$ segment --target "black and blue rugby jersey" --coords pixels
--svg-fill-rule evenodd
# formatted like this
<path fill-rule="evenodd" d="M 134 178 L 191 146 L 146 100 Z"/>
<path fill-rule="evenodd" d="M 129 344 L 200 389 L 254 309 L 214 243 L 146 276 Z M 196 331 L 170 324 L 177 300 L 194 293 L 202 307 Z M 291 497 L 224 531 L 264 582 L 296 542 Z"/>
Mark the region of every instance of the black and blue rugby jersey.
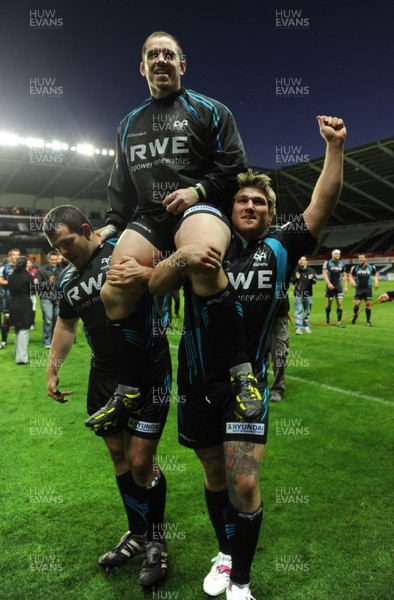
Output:
<path fill-rule="evenodd" d="M 261 382 L 265 382 L 270 341 L 269 336 L 273 319 L 281 300 L 287 297 L 287 291 L 291 274 L 300 257 L 311 252 L 316 242 L 305 225 L 303 217 L 299 217 L 282 228 L 267 235 L 261 240 L 250 242 L 245 246 L 239 237 L 234 236 L 223 265 L 231 284 L 237 292 L 239 305 L 243 312 L 244 325 L 248 356 L 255 374 Z M 209 345 L 199 300 L 187 282 L 184 289 L 185 297 L 185 314 L 184 329 L 179 349 L 178 385 L 181 390 L 197 393 L 214 393 L 219 394 L 231 392 L 230 379 L 227 367 L 215 348 Z"/>
<path fill-rule="evenodd" d="M 0 267 L 0 275 L 4 280 L 8 281 L 8 280 L 10 276 L 13 272 L 15 268 L 14 266 L 7 262 L 8 263 L 6 263 Z M 0 297 L 10 297 L 10 292 L 8 288 L 8 285 L 1 285 L 0 288 Z"/>
<path fill-rule="evenodd" d="M 112 351 L 109 335 L 105 309 L 100 296 L 100 290 L 105 281 L 112 253 L 118 238 L 111 238 L 97 248 L 90 260 L 82 271 L 71 265 L 62 272 L 60 282 L 60 289 L 62 293 L 59 310 L 59 316 L 64 319 L 81 318 L 87 339 L 92 351 L 92 366 L 116 377 L 116 366 Z M 164 297 L 151 296 L 148 292 L 138 302 L 137 310 L 140 314 L 144 329 L 141 333 L 141 343 L 147 364 L 151 365 L 160 364 L 168 352 L 168 345 L 166 334 L 168 315 L 167 304 Z"/>
<path fill-rule="evenodd" d="M 325 261 L 323 265 L 323 270 L 327 269 L 327 275 L 330 282 L 338 291 L 342 291 L 342 277 L 346 270 L 344 262 L 341 260 L 336 260 L 330 259 Z"/>
<path fill-rule="evenodd" d="M 351 275 L 354 277 L 356 284 L 357 288 L 372 288 L 372 277 L 377 273 L 376 268 L 374 265 L 366 263 L 365 265 L 353 265 L 350 271 Z"/>
<path fill-rule="evenodd" d="M 232 113 L 220 102 L 188 89 L 182 88 L 177 92 L 163 99 L 148 98 L 122 120 L 118 129 L 116 155 L 107 190 L 110 208 L 107 212 L 106 224 L 113 224 L 123 230 L 129 220 L 143 214 L 160 214 L 165 212 L 162 202 L 167 195 L 179 188 L 194 186 L 201 182 L 206 192 L 206 201 L 229 213 L 231 200 L 236 190 L 235 181 L 236 175 L 246 169 L 246 157 L 242 142 Z"/>

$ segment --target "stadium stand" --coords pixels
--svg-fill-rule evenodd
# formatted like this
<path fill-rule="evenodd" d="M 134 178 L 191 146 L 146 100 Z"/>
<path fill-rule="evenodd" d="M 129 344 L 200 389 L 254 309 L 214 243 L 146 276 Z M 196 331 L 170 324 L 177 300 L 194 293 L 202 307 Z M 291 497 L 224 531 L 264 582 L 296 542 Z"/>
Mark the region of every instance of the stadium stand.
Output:
<path fill-rule="evenodd" d="M 112 151 L 54 143 L 36 149 L 28 139 L 17 143 L 18 137 L 0 133 L 0 257 L 4 256 L 11 247 L 18 246 L 24 252 L 38 254 L 47 253 L 48 245 L 41 231 L 43 215 L 52 207 L 61 204 L 74 204 L 88 214 L 97 228 L 102 226 L 107 206 L 106 187 L 113 162 Z M 383 276 L 389 273 L 394 263 L 394 172 L 392 167 L 394 155 L 394 136 L 345 151 L 344 182 L 341 198 L 335 211 L 320 237 L 319 244 L 309 262 L 318 269 L 334 247 L 340 248 L 344 259 L 350 264 L 359 252 L 370 254 Z M 304 210 L 309 202 L 310 196 L 323 163 L 323 157 L 280 169 L 266 169 L 262 166 L 256 167 L 269 175 L 278 197 L 278 209 L 277 224 L 281 225 Z M 7 143 L 11 136 L 12 144 Z"/>

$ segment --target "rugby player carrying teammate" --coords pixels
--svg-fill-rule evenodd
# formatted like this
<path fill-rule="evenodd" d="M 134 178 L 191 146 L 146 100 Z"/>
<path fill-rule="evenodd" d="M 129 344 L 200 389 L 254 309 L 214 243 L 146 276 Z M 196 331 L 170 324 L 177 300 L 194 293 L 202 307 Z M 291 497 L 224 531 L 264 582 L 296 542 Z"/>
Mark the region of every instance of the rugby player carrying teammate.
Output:
<path fill-rule="evenodd" d="M 128 519 L 129 529 L 117 546 L 99 558 L 99 564 L 107 570 L 126 564 L 136 554 L 146 553 L 139 580 L 142 587 L 149 590 L 163 583 L 167 574 L 167 554 L 163 526 L 166 491 L 166 480 L 155 460 L 156 449 L 167 418 L 171 381 L 171 361 L 164 327 L 157 326 L 166 318 L 167 311 L 164 299 L 151 296 L 147 291 L 138 303 L 137 310 L 141 325 L 138 334 L 142 341 L 144 360 L 141 393 L 144 400 L 135 412 L 130 412 L 127 420 L 118 419 L 105 427 L 96 427 L 93 431 L 104 439 L 114 466 L 116 480 Z M 117 372 L 111 345 L 108 341 L 108 328 L 105 310 L 100 297 L 100 290 L 105 279 L 116 238 L 109 239 L 103 243 L 93 230 L 87 216 L 76 207 L 66 205 L 51 209 L 44 219 L 44 230 L 49 242 L 71 264 L 62 272 L 60 286 L 62 293 L 59 316 L 55 327 L 47 369 L 47 395 L 64 404 L 72 391 L 60 391 L 58 372 L 72 347 L 79 318 L 83 321 L 85 333 L 92 350 L 92 356 L 87 397 L 88 414 L 94 413 L 115 390 L 117 383 Z M 134 281 L 146 281 L 152 269 L 140 267 L 131 259 L 125 265 L 125 282 L 131 274 Z M 151 322 L 156 322 L 155 335 Z"/>
<path fill-rule="evenodd" d="M 182 445 L 194 449 L 205 470 L 205 492 L 209 515 L 218 540 L 219 551 L 203 584 L 204 591 L 213 597 L 226 591 L 226 600 L 252 600 L 250 588 L 250 571 L 262 523 L 263 509 L 259 486 L 259 472 L 267 436 L 268 404 L 267 368 L 270 330 L 275 313 L 300 256 L 309 254 L 318 236 L 336 206 L 342 186 L 343 152 L 346 129 L 341 118 L 317 116 L 320 132 L 326 142 L 324 166 L 312 194 L 311 202 L 302 215 L 278 230 L 268 234 L 269 222 L 275 214 L 276 198 L 267 176 L 250 171 L 238 175 L 238 191 L 235 196 L 232 214 L 234 235 L 223 265 L 244 312 L 244 325 L 249 358 L 258 379 L 259 390 L 263 399 L 264 410 L 253 422 L 242 420 L 244 416 L 232 398 L 225 365 L 220 356 L 214 361 L 209 359 L 213 349 L 204 306 L 187 281 L 179 265 L 186 264 L 186 269 L 197 273 L 217 269 L 218 261 L 212 256 L 212 247 L 207 244 L 195 244 L 182 248 L 154 268 L 148 287 L 152 293 L 167 293 L 174 287 L 185 285 L 185 315 L 184 330 L 179 351 L 178 384 L 178 423 L 179 441 Z"/>

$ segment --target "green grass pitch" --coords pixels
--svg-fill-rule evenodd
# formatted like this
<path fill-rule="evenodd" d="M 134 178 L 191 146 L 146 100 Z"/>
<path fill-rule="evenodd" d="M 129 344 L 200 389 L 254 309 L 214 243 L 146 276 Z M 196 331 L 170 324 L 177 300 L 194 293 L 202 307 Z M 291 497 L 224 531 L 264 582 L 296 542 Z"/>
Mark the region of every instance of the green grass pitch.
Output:
<path fill-rule="evenodd" d="M 393 359 L 394 303 L 372 306 L 372 328 L 366 328 L 364 311 L 355 326 L 350 325 L 352 289 L 344 299 L 344 328 L 318 326 L 325 321 L 323 282 L 317 282 L 311 316 L 312 335 L 294 336 L 294 324 L 290 324 L 290 353 L 286 375 L 286 391 L 282 402 L 270 406 L 269 436 L 261 473 L 261 489 L 265 504 L 264 523 L 252 570 L 251 591 L 258 600 L 392 600 L 393 480 L 392 442 L 393 438 Z M 66 405 L 60 405 L 45 395 L 45 367 L 48 350 L 42 349 L 39 311 L 36 330 L 31 332 L 30 366 L 14 365 L 12 332 L 8 348 L 0 352 L 1 378 L 1 519 L 0 598 L 16 600 L 128 600 L 141 598 L 191 600 L 205 599 L 201 585 L 217 549 L 204 501 L 202 468 L 192 452 L 178 445 L 176 430 L 176 389 L 158 454 L 168 482 L 166 520 L 169 540 L 170 570 L 166 585 L 152 594 L 143 595 L 137 583 L 141 557 L 114 573 L 106 574 L 97 566 L 98 557 L 116 544 L 128 527 L 106 448 L 84 425 L 89 352 L 82 331 L 60 373 L 61 389 L 75 390 Z M 179 323 L 169 335 L 175 373 Z M 392 288 L 393 282 L 381 282 L 379 293 Z"/>

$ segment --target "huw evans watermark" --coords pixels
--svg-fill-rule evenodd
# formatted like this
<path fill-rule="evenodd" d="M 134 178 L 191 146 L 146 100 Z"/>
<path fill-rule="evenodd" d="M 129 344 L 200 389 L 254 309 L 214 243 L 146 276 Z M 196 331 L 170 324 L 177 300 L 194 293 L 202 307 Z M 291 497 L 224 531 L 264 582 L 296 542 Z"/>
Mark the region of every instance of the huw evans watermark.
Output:
<path fill-rule="evenodd" d="M 309 572 L 309 563 L 305 561 L 303 557 L 299 555 L 276 555 L 276 560 L 275 560 L 277 572 L 291 573 L 298 572 Z"/>
<path fill-rule="evenodd" d="M 29 428 L 30 436 L 45 437 L 55 437 L 59 436 L 63 434 L 63 429 L 56 424 L 56 419 L 35 418 L 31 418 L 29 424 Z"/>
<path fill-rule="evenodd" d="M 304 426 L 301 419 L 295 419 L 277 418 L 275 422 L 275 431 L 277 436 L 295 436 L 306 437 L 310 435 L 309 427 Z"/>
<path fill-rule="evenodd" d="M 63 17 L 59 16 L 55 9 L 30 9 L 29 14 L 29 25 L 31 29 L 40 30 L 57 30 L 63 28 L 64 21 Z"/>
<path fill-rule="evenodd" d="M 296 487 L 276 486 L 276 504 L 309 504 L 310 500 L 309 496 L 304 494 L 302 487 Z"/>
<path fill-rule="evenodd" d="M 55 77 L 30 77 L 29 86 L 29 90 L 30 96 L 36 97 L 47 98 L 59 98 L 63 97 L 64 90 L 62 85 L 59 85 Z"/>
<path fill-rule="evenodd" d="M 309 17 L 305 16 L 302 9 L 276 9 L 275 14 L 275 22 L 276 28 L 281 29 L 309 29 L 310 23 Z"/>
<path fill-rule="evenodd" d="M 304 85 L 302 77 L 276 77 L 275 80 L 275 92 L 277 97 L 290 98 L 310 98 L 310 89 L 309 85 Z"/>

